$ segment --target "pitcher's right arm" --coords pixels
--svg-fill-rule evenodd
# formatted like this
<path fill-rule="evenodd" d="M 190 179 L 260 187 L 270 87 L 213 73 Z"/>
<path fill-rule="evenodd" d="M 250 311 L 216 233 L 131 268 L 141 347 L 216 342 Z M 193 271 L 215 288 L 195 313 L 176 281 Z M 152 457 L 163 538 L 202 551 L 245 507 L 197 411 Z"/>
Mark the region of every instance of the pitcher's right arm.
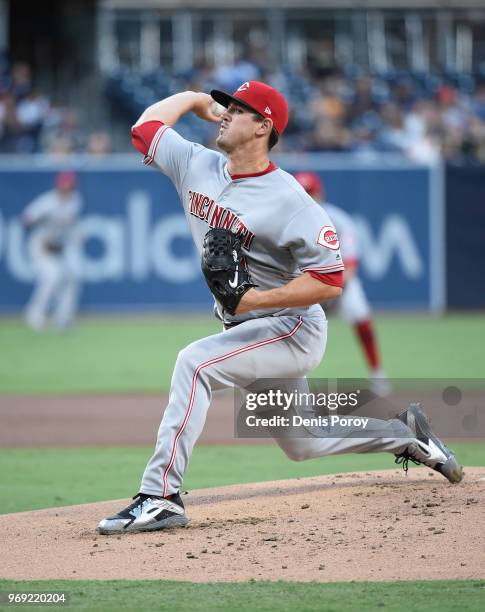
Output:
<path fill-rule="evenodd" d="M 151 121 L 159 121 L 166 125 L 171 126 L 175 125 L 182 116 L 189 112 L 193 112 L 200 118 L 212 122 L 221 122 L 221 117 L 215 114 L 213 110 L 214 102 L 213 98 L 208 94 L 189 91 L 185 91 L 171 96 L 153 104 L 144 111 L 133 127 L 136 127 L 144 123 Z"/>

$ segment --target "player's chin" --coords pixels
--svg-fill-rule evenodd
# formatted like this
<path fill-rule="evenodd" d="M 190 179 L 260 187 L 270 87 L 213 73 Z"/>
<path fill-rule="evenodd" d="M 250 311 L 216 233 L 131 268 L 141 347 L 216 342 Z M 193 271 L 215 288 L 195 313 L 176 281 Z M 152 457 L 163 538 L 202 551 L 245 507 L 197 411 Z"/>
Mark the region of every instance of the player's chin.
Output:
<path fill-rule="evenodd" d="M 222 150 L 226 152 L 229 152 L 230 146 L 229 148 L 229 144 L 226 139 L 224 134 L 219 134 L 219 135 L 216 139 L 216 145 Z"/>
<path fill-rule="evenodd" d="M 226 153 L 230 153 L 234 146 L 234 142 L 232 142 L 230 137 L 226 130 L 224 130 L 216 137 L 216 144 L 220 149 Z"/>

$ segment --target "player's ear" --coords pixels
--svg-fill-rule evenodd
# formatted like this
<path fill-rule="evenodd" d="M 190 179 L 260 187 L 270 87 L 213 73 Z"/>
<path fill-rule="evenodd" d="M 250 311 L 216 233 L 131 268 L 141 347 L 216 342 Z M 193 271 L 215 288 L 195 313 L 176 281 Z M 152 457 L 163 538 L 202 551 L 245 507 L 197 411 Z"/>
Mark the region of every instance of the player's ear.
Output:
<path fill-rule="evenodd" d="M 271 119 L 267 118 L 265 118 L 259 123 L 258 128 L 256 133 L 261 136 L 268 135 L 271 133 L 273 127 L 273 123 Z"/>

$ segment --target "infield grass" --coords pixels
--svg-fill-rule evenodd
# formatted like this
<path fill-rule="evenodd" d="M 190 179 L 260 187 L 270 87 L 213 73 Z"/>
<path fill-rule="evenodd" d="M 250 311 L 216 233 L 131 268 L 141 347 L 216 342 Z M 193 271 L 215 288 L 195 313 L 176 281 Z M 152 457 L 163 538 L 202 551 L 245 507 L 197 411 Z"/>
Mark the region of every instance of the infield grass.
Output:
<path fill-rule="evenodd" d="M 62 333 L 52 331 L 41 334 L 31 331 L 18 319 L 0 319 L 0 394 L 15 393 L 35 394 L 39 393 L 140 392 L 168 391 L 174 363 L 179 350 L 194 340 L 220 332 L 220 325 L 213 317 L 165 315 L 159 316 L 82 318 L 72 330 Z M 427 315 L 385 315 L 376 318 L 376 326 L 386 371 L 390 378 L 485 378 L 485 314 L 470 315 L 466 314 L 434 318 Z M 330 319 L 325 359 L 312 375 L 316 377 L 365 377 L 367 373 L 363 357 L 357 346 L 351 327 L 337 319 Z"/>
<path fill-rule="evenodd" d="M 88 610 L 104 612 L 122 610 L 144 611 L 153 610 L 248 612 L 252 610 L 260 612 L 271 611 L 287 612 L 302 611 L 369 612 L 381 609 L 391 612 L 412 612 L 425 610 L 429 612 L 451 612 L 458 608 L 462 611 L 482 611 L 485 594 L 485 581 L 449 581 L 316 583 L 251 581 L 242 583 L 207 583 L 197 584 L 186 582 L 158 581 L 39 581 L 25 582 L 0 580 L 0 590 L 7 591 L 65 592 L 70 600 L 67 609 Z M 15 609 L 32 609 L 32 607 L 15 605 Z"/>
<path fill-rule="evenodd" d="M 0 483 L 1 513 L 13 512 L 123 498 L 127 498 L 137 492 L 142 472 L 153 448 L 94 448 L 53 449 L 0 449 Z M 248 446 L 201 446 L 194 449 L 182 489 L 188 490 L 260 481 L 269 481 L 345 472 L 358 472 L 395 467 L 392 455 L 385 453 L 326 457 L 303 462 L 291 462 L 276 445 Z M 465 466 L 485 466 L 485 445 L 478 443 L 459 443 L 452 446 Z"/>

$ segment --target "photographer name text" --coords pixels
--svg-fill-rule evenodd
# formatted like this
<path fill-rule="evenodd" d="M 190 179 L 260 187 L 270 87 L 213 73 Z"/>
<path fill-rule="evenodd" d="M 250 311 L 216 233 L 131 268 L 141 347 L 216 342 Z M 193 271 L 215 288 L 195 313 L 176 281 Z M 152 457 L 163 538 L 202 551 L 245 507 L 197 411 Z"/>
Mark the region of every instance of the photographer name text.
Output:
<path fill-rule="evenodd" d="M 329 417 L 323 417 L 321 416 L 306 418 L 299 415 L 293 415 L 289 417 L 280 415 L 276 415 L 269 417 L 258 417 L 255 413 L 247 416 L 245 420 L 248 427 L 317 427 L 350 427 L 355 428 L 360 427 L 365 430 L 370 418 L 332 415 Z"/>

